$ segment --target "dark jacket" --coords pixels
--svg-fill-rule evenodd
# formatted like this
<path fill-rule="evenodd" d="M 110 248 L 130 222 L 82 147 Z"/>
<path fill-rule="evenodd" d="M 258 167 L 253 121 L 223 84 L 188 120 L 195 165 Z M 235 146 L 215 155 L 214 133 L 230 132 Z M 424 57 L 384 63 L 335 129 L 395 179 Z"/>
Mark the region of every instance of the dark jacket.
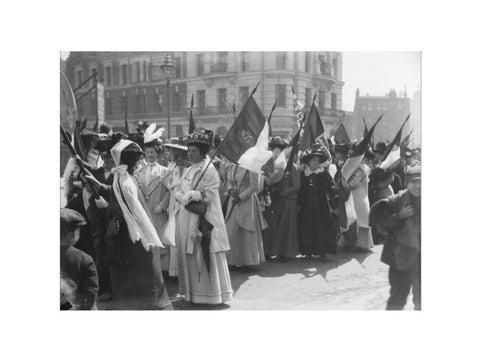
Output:
<path fill-rule="evenodd" d="M 381 258 L 381 261 L 401 271 L 407 271 L 419 260 L 421 248 L 420 249 L 421 231 L 420 199 L 416 199 L 410 195 L 409 191 L 405 190 L 397 194 L 381 200 L 377 202 L 372 206 L 370 214 L 370 226 L 376 226 L 379 232 L 383 233 L 386 237 L 386 239 Z M 411 205 L 414 207 L 414 216 L 401 220 L 398 215 L 403 206 L 408 206 Z"/>
<path fill-rule="evenodd" d="M 69 278 L 75 282 L 76 286 L 76 298 L 75 303 L 77 309 L 85 309 L 89 310 L 93 308 L 95 304 L 95 300 L 98 292 L 98 282 L 97 271 L 93 259 L 85 253 L 71 246 L 60 246 L 60 268 L 62 272 L 66 274 Z"/>

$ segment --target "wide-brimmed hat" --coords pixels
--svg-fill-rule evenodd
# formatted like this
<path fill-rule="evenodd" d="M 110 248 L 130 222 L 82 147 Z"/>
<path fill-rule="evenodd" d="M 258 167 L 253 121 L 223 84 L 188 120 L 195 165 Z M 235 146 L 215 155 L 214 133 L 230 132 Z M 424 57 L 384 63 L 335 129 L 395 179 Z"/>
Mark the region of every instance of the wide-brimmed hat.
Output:
<path fill-rule="evenodd" d="M 327 152 L 321 149 L 315 148 L 314 149 L 310 149 L 305 152 L 300 158 L 300 162 L 306 164 L 313 158 L 318 156 L 320 164 L 327 163 L 329 159 Z"/>
<path fill-rule="evenodd" d="M 276 137 L 271 138 L 268 145 L 270 149 L 278 148 L 282 150 L 288 147 L 288 142 L 284 139 L 278 136 L 274 136 Z"/>
<path fill-rule="evenodd" d="M 167 148 L 173 148 L 185 151 L 188 151 L 188 148 L 183 137 L 172 137 L 164 146 Z"/>
<path fill-rule="evenodd" d="M 189 145 L 200 144 L 204 144 L 210 146 L 214 145 L 213 144 L 213 132 L 207 129 L 203 128 L 197 128 L 199 129 L 195 129 L 192 133 L 187 136 L 186 142 L 187 146 Z"/>
<path fill-rule="evenodd" d="M 111 148 L 110 152 L 114 161 L 116 166 L 120 166 L 121 154 L 124 153 L 131 153 L 144 154 L 144 153 L 140 146 L 136 143 L 130 140 L 122 139 L 121 139 Z"/>
<path fill-rule="evenodd" d="M 154 147 L 159 146 L 162 144 L 161 137 L 163 134 L 165 129 L 162 127 L 155 131 L 156 127 L 156 123 L 152 123 L 152 124 L 148 126 L 143 135 L 143 139 L 144 147 L 148 146 L 152 146 Z"/>

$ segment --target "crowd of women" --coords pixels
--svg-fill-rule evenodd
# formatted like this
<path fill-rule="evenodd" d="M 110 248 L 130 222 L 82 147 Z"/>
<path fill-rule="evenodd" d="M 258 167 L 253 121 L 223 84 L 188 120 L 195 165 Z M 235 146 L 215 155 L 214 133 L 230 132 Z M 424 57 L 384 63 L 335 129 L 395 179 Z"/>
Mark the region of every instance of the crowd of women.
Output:
<path fill-rule="evenodd" d="M 93 309 L 96 303 L 113 300 L 119 309 L 173 309 L 165 284 L 165 278 L 178 279 L 178 295 L 184 298 L 181 305 L 229 303 L 234 297 L 229 273 L 237 268 L 241 271 L 268 261 L 285 262 L 302 257 L 328 262 L 327 254 L 337 254 L 339 246 L 350 251 L 368 252 L 383 239 L 368 224 L 370 204 L 402 189 L 402 169 L 406 162 L 418 162 L 419 153 L 404 154 L 404 161 L 395 172 L 383 172 L 375 167 L 386 150 L 386 143 L 379 143 L 373 151 L 369 151 L 348 184 L 353 196 L 358 221 L 340 237 L 338 230 L 338 184 L 342 166 L 355 144 L 330 144 L 330 150 L 314 144 L 291 165 L 287 165 L 291 150 L 287 141 L 279 137 L 271 138 L 269 146 L 273 153 L 274 165 L 267 173 L 260 175 L 238 166 L 215 154 L 215 150 L 221 140 L 210 131 L 202 128 L 197 129 L 185 138 L 172 138 L 162 143 L 162 132 L 152 124 L 135 137 L 129 138 L 102 125 L 99 133 L 84 131 L 81 136 L 86 156 L 82 161 L 79 156 L 70 158 L 64 173 L 64 189 L 67 199 L 68 215 L 61 214 L 61 260 L 62 305 L 68 304 L 75 308 Z M 86 167 L 86 176 L 78 167 L 79 160 Z"/>

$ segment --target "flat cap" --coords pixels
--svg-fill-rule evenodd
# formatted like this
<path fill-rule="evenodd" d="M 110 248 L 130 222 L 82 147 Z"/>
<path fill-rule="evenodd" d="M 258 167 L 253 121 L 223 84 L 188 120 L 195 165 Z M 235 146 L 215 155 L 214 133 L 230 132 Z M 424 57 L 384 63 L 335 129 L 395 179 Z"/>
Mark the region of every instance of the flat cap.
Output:
<path fill-rule="evenodd" d="M 72 209 L 66 208 L 61 208 L 60 211 L 60 223 L 61 231 L 68 230 L 87 224 L 87 223 L 84 217 L 78 212 Z"/>

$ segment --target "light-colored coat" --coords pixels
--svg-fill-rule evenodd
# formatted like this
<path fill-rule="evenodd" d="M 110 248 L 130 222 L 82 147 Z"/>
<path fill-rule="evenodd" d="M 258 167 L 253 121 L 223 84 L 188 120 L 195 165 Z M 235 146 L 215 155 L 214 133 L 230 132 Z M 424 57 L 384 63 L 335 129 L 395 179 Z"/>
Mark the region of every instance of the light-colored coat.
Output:
<path fill-rule="evenodd" d="M 370 205 L 368 197 L 368 185 L 369 179 L 370 169 L 365 163 L 361 163 L 352 176 L 348 182 L 348 185 L 351 190 L 354 202 L 354 206 L 357 217 L 357 223 L 359 227 L 369 228 L 369 221 Z"/>
<path fill-rule="evenodd" d="M 184 170 L 182 177 L 181 185 L 174 195 L 179 202 L 187 191 L 194 190 L 201 191 L 203 200 L 207 202 L 208 206 L 205 216 L 206 220 L 214 226 L 211 235 L 210 253 L 214 253 L 228 251 L 230 247 L 226 230 L 218 191 L 220 182 L 219 176 L 213 164 L 209 164 L 208 167 L 198 185 L 195 189 L 193 188 L 196 184 L 203 170 L 209 161 L 208 158 L 195 164 Z M 187 247 L 187 252 L 193 251 L 194 245 L 190 243 Z M 188 242 L 194 242 L 193 238 Z M 180 223 L 183 220 L 179 219 Z"/>
<path fill-rule="evenodd" d="M 227 191 L 234 190 L 238 191 L 241 202 L 234 205 L 230 197 L 225 220 L 228 221 L 232 216 L 240 227 L 252 232 L 256 232 L 257 230 L 256 226 L 257 218 L 260 222 L 260 227 L 262 230 L 266 228 L 266 223 L 260 210 L 260 203 L 256 193 L 259 192 L 259 188 L 258 175 L 255 173 L 235 165 L 232 165 L 228 170 Z"/>

